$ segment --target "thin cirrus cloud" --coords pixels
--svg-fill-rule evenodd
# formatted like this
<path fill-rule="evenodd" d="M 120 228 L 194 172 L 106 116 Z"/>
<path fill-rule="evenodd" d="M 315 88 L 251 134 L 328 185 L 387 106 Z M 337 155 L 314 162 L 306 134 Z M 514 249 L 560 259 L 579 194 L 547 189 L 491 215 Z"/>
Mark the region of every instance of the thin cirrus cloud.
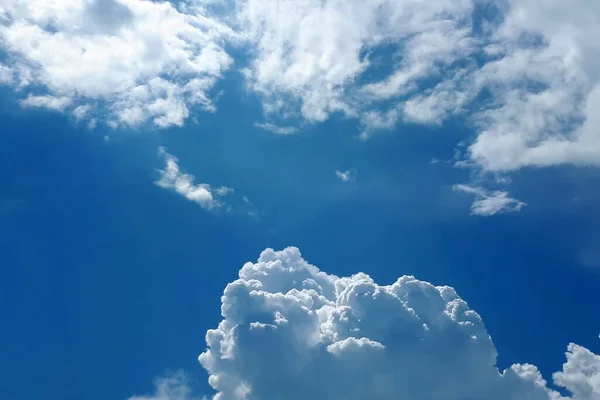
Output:
<path fill-rule="evenodd" d="M 279 126 L 275 124 L 269 123 L 256 123 L 255 126 L 261 129 L 280 135 L 288 135 L 296 133 L 300 130 L 299 129 L 295 127 L 287 126 Z"/>
<path fill-rule="evenodd" d="M 507 191 L 489 191 L 481 187 L 472 186 L 463 184 L 458 184 L 453 186 L 453 190 L 470 194 L 475 196 L 475 199 L 471 207 L 471 214 L 482 216 L 489 216 L 501 213 L 512 212 L 518 212 L 527 204 L 511 197 L 510 198 Z"/>
<path fill-rule="evenodd" d="M 195 183 L 195 177 L 190 174 L 182 173 L 179 166 L 177 157 L 170 154 L 161 146 L 158 151 L 160 156 L 164 157 L 165 165 L 164 169 L 159 170 L 160 175 L 160 179 L 155 182 L 157 186 L 175 192 L 189 200 L 195 202 L 203 208 L 209 210 L 213 210 L 221 208 L 225 205 L 221 198 L 235 191 L 231 188 L 224 186 L 214 188 L 210 185 L 205 183 Z"/>
<path fill-rule="evenodd" d="M 364 273 L 343 277 L 327 274 L 304 260 L 297 248 L 290 247 L 282 251 L 266 249 L 255 263 L 247 262 L 239 272 L 239 279 L 227 285 L 222 298 L 222 322 L 206 334 L 207 350 L 198 357 L 210 376 L 208 381 L 217 393 L 211 399 L 228 400 L 324 399 L 333 400 L 376 399 L 380 400 L 467 399 L 496 400 L 597 400 L 600 395 L 600 357 L 583 347 L 573 344 L 568 345 L 563 371 L 553 374 L 553 383 L 569 394 L 564 397 L 549 386 L 533 364 L 514 364 L 502 372 L 496 367 L 497 352 L 480 316 L 450 287 L 433 285 L 410 276 L 402 276 L 392 285 L 380 286 Z M 156 394 L 129 400 L 194 399 L 183 379 L 167 378 L 156 382 Z M 185 394 L 167 397 L 168 392 Z"/>
<path fill-rule="evenodd" d="M 155 388 L 155 392 L 150 395 L 134 396 L 129 398 L 129 400 L 206 400 L 205 396 L 201 398 L 194 396 L 191 388 L 190 388 L 186 374 L 182 371 L 178 371 L 166 377 L 160 378 L 154 381 Z"/>
<path fill-rule="evenodd" d="M 354 170 L 348 170 L 344 171 L 336 170 L 335 173 L 336 177 L 343 182 L 349 182 L 355 179 L 356 174 Z"/>

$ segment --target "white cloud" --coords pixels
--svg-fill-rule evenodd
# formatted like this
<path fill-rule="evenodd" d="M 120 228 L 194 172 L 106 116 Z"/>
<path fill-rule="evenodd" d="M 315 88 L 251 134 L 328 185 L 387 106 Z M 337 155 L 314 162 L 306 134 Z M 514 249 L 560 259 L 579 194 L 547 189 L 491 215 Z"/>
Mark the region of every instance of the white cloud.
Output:
<path fill-rule="evenodd" d="M 343 171 L 335 170 L 335 175 L 343 182 L 348 182 L 354 179 L 356 174 L 353 170 L 349 170 Z"/>
<path fill-rule="evenodd" d="M 491 172 L 512 171 L 526 166 L 575 165 L 600 165 L 600 118 L 596 111 L 600 105 L 600 69 L 596 66 L 600 50 L 599 34 L 600 3 L 592 0 L 578 0 L 569 4 L 559 1 L 512 0 L 486 3 L 486 12 L 473 12 L 476 2 L 469 0 L 438 0 L 425 2 L 413 0 L 371 0 L 365 1 L 309 0 L 298 2 L 238 0 L 240 31 L 252 42 L 254 59 L 246 73 L 249 86 L 263 95 L 266 112 L 286 112 L 296 109 L 309 121 L 323 121 L 336 112 L 359 118 L 364 128 L 361 137 L 367 138 L 373 130 L 391 129 L 400 121 L 423 124 L 440 124 L 450 116 L 461 115 L 473 122 L 478 133 L 464 156 L 470 165 Z M 370 73 L 383 65 L 386 71 L 392 66 L 383 78 L 373 81 Z"/>
<path fill-rule="evenodd" d="M 207 17 L 206 9 L 187 7 L 187 13 L 168 2 L 156 2 L 140 0 L 32 0 L 25 2 L 18 0 L 3 0 L 1 8 L 3 16 L 0 20 L 0 49 L 6 52 L 7 58 L 0 71 L 3 83 L 10 78 L 19 91 L 32 87 L 45 88 L 45 96 L 72 100 L 75 107 L 92 100 L 108 110 L 108 121 L 116 125 L 136 125 L 149 120 L 160 127 L 182 125 L 192 105 L 211 111 L 215 109 L 208 94 L 221 74 L 230 67 L 232 60 L 223 48 L 224 40 L 235 37 L 232 31 L 225 25 Z"/>
<path fill-rule="evenodd" d="M 468 19 L 473 7 L 470 0 L 437 0 L 425 2 L 414 0 L 369 0 L 365 1 L 311 0 L 299 2 L 284 1 L 238 0 L 238 21 L 243 32 L 253 45 L 254 59 L 246 73 L 250 87 L 263 95 L 267 110 L 274 111 L 297 103 L 303 116 L 312 121 L 324 121 L 331 113 L 340 112 L 353 116 L 361 114 L 366 101 L 375 101 L 397 97 L 415 90 L 417 80 L 439 73 L 440 68 L 470 53 L 473 43 L 468 37 Z M 355 84 L 356 79 L 371 66 L 372 52 L 382 45 L 391 43 L 400 45 L 401 60 L 388 78 L 361 86 Z"/>
<path fill-rule="evenodd" d="M 168 153 L 161 147 L 158 152 L 165 160 L 166 165 L 164 170 L 159 170 L 161 177 L 156 183 L 159 187 L 171 190 L 198 204 L 202 207 L 209 210 L 218 208 L 224 205 L 217 197 L 221 197 L 233 192 L 233 189 L 223 186 L 214 189 L 208 184 L 202 183 L 198 184 L 194 184 L 195 177 L 193 175 L 182 173 L 178 164 L 178 159 L 174 156 Z"/>
<path fill-rule="evenodd" d="M 286 135 L 293 134 L 298 132 L 298 128 L 289 126 L 279 126 L 274 124 L 268 123 L 256 123 L 255 126 L 262 129 L 275 133 L 279 135 Z"/>
<path fill-rule="evenodd" d="M 570 343 L 567 354 L 566 352 L 567 360 L 563 367 L 563 371 L 555 373 L 553 376 L 555 383 L 560 386 L 569 389 L 573 394 L 575 399 L 585 399 L 596 400 L 600 399 L 600 356 L 596 355 L 584 347 Z"/>
<path fill-rule="evenodd" d="M 2 64 L 0 64 L 0 84 L 11 84 L 13 81 L 13 73 L 11 69 Z"/>
<path fill-rule="evenodd" d="M 195 397 L 192 393 L 192 391 L 188 384 L 188 380 L 186 376 L 183 372 L 178 372 L 167 377 L 158 379 L 155 382 L 155 393 L 150 395 L 138 396 L 131 397 L 127 400 L 201 400 L 205 398 Z"/>
<path fill-rule="evenodd" d="M 216 193 L 220 196 L 225 196 L 234 193 L 234 189 L 229 187 L 223 186 L 222 186 L 215 189 L 215 193 Z"/>
<path fill-rule="evenodd" d="M 222 320 L 217 328 L 206 332 L 208 349 L 198 358 L 210 374 L 209 383 L 218 393 L 213 399 L 226 400 L 327 399 L 332 400 L 375 399 L 383 400 L 466 399 L 497 400 L 596 400 L 600 398 L 599 374 L 600 358 L 582 347 L 570 344 L 563 371 L 554 375 L 554 382 L 572 392 L 572 397 L 563 397 L 548 387 L 535 365 L 515 364 L 503 372 L 496 368 L 497 351 L 480 317 L 450 286 L 436 286 L 405 275 L 389 286 L 378 285 L 363 272 L 347 278 L 326 274 L 303 260 L 297 248 L 288 248 L 283 251 L 265 250 L 256 263 L 246 263 L 239 273 L 239 279 L 228 285 L 222 298 Z"/>
<path fill-rule="evenodd" d="M 518 212 L 526 203 L 510 197 L 506 191 L 488 191 L 483 188 L 460 184 L 452 186 L 454 190 L 475 195 L 475 198 L 471 208 L 472 215 L 489 216 L 500 213 L 511 212 Z"/>
<path fill-rule="evenodd" d="M 20 104 L 24 107 L 35 107 L 46 108 L 50 110 L 59 111 L 64 111 L 72 102 L 71 98 L 67 97 L 57 97 L 49 95 L 41 95 L 37 96 L 29 95 L 28 97 L 20 101 Z"/>

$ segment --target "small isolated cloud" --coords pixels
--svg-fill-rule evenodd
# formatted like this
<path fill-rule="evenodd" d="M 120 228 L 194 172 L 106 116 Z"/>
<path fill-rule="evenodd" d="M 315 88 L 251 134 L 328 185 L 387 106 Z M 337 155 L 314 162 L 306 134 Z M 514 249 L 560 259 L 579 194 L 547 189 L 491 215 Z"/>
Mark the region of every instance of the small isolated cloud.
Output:
<path fill-rule="evenodd" d="M 215 193 L 220 196 L 225 196 L 234 193 L 234 189 L 229 187 L 223 186 L 222 186 L 215 189 Z"/>
<path fill-rule="evenodd" d="M 553 375 L 554 383 L 570 392 L 572 397 L 564 397 L 550 388 L 534 364 L 516 364 L 501 372 L 496 366 L 497 352 L 480 316 L 450 287 L 433 285 L 410 276 L 402 276 L 392 285 L 380 286 L 364 273 L 343 277 L 328 274 L 303 260 L 298 249 L 292 247 L 282 251 L 264 250 L 256 263 L 246 263 L 239 272 L 239 279 L 227 285 L 222 298 L 222 322 L 206 334 L 207 350 L 198 357 L 209 374 L 209 383 L 217 391 L 214 400 L 304 400 L 308 399 L 351 400 L 375 399 L 380 400 L 466 400 L 595 400 L 600 398 L 600 357 L 579 345 L 569 344 L 564 370 Z"/>
<path fill-rule="evenodd" d="M 164 158 L 166 165 L 164 170 L 159 170 L 162 178 L 155 182 L 157 186 L 173 191 L 198 204 L 202 207 L 209 210 L 215 209 L 224 206 L 216 197 L 223 196 L 233 192 L 233 189 L 223 186 L 214 189 L 208 184 L 202 183 L 198 184 L 194 184 L 195 177 L 193 175 L 182 173 L 178 164 L 178 159 L 174 156 L 168 153 L 162 146 L 159 150 L 159 154 Z"/>
<path fill-rule="evenodd" d="M 191 388 L 189 387 L 186 375 L 182 372 L 178 372 L 168 377 L 157 379 L 155 382 L 155 392 L 149 395 L 135 396 L 129 398 L 128 400 L 202 400 L 206 399 L 193 396 Z"/>
<path fill-rule="evenodd" d="M 284 126 L 279 126 L 274 124 L 268 123 L 256 123 L 255 126 L 264 130 L 266 130 L 275 133 L 279 135 L 288 135 L 293 134 L 298 132 L 298 128 L 294 127 Z"/>
<path fill-rule="evenodd" d="M 336 170 L 335 175 L 343 182 L 348 182 L 354 180 L 356 175 L 355 171 L 351 170 L 342 171 Z"/>
<path fill-rule="evenodd" d="M 518 212 L 526 203 L 510 197 L 506 191 L 488 191 L 481 187 L 477 187 L 461 184 L 453 185 L 453 190 L 475 195 L 475 199 L 471 207 L 471 215 L 489 216 L 500 213 L 513 212 Z"/>

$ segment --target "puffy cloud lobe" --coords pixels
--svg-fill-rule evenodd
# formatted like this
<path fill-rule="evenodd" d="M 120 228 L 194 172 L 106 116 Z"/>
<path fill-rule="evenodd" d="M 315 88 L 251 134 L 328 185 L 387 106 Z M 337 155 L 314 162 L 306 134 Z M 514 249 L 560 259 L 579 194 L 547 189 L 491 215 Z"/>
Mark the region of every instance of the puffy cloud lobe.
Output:
<path fill-rule="evenodd" d="M 246 263 L 239 273 L 239 279 L 229 284 L 222 297 L 222 320 L 217 329 L 207 331 L 206 339 L 208 349 L 198 358 L 210 375 L 209 382 L 217 392 L 213 399 L 227 400 L 248 399 L 262 400 L 289 399 L 401 399 L 429 400 L 449 399 L 555 400 L 563 398 L 548 387 L 535 366 L 517 364 L 501 373 L 496 366 L 496 349 L 479 315 L 450 287 L 433 285 L 405 275 L 389 286 L 377 285 L 369 276 L 360 273 L 350 277 L 339 277 L 325 273 L 303 260 L 298 249 L 292 247 L 281 251 L 265 250 L 256 263 Z M 596 400 L 600 394 L 598 383 L 599 357 L 580 347 L 571 344 L 563 372 L 555 374 L 556 383 L 570 390 L 574 399 Z"/>
<path fill-rule="evenodd" d="M 563 367 L 563 371 L 554 374 L 554 379 L 556 384 L 568 389 L 573 393 L 574 399 L 587 399 L 596 400 L 600 399 L 600 356 L 594 354 L 586 348 L 570 343 L 567 354 L 567 361 Z"/>
<path fill-rule="evenodd" d="M 231 188 L 224 186 L 214 189 L 208 184 L 202 183 L 198 184 L 194 184 L 195 177 L 193 175 L 182 173 L 179 166 L 177 157 L 167 153 L 165 149 L 161 147 L 158 154 L 164 157 L 166 165 L 164 170 L 159 170 L 161 177 L 156 183 L 159 187 L 174 191 L 204 208 L 210 210 L 222 207 L 223 203 L 216 198 L 225 196 L 235 191 Z"/>
<path fill-rule="evenodd" d="M 20 91 L 27 89 L 46 92 L 33 98 L 49 98 L 62 99 L 61 108 L 50 102 L 31 102 L 30 97 L 22 102 L 26 105 L 38 105 L 60 110 L 68 109 L 67 99 L 71 100 L 74 108 L 84 103 L 109 110 L 108 122 L 112 125 L 137 125 L 149 120 L 159 127 L 182 125 L 189 114 L 189 105 L 196 105 L 207 110 L 214 109 L 208 93 L 223 71 L 230 67 L 232 60 L 222 47 L 222 42 L 233 34 L 229 28 L 213 19 L 206 18 L 204 10 L 178 11 L 171 3 L 136 0 L 62 0 L 49 2 L 44 0 L 5 0 L 0 7 L 0 48 L 7 53 L 7 59 L 0 69 L 0 82 L 14 84 Z"/>

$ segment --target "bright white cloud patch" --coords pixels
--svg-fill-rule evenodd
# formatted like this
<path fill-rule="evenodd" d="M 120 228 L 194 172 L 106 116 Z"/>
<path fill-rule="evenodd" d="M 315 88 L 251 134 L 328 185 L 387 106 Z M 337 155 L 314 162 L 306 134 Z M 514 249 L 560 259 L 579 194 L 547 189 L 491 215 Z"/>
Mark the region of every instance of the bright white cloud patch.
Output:
<path fill-rule="evenodd" d="M 207 331 L 208 349 L 198 358 L 210 375 L 209 382 L 218 393 L 213 399 L 226 400 L 303 400 L 310 399 L 351 400 L 356 399 L 405 400 L 555 400 L 562 399 L 595 400 L 600 398 L 599 374 L 600 358 L 581 346 L 570 345 L 563 371 L 554 375 L 555 382 L 573 394 L 565 399 L 548 387 L 535 366 L 519 363 L 502 372 L 496 368 L 496 349 L 479 315 L 468 307 L 451 287 L 433 285 L 408 276 L 401 277 L 392 285 L 380 286 L 364 273 L 342 278 L 325 273 L 303 260 L 297 248 L 288 248 L 283 251 L 265 250 L 256 263 L 246 263 L 239 273 L 239 279 L 228 285 L 222 298 L 222 320 L 217 329 Z"/>
<path fill-rule="evenodd" d="M 507 191 L 488 191 L 480 187 L 476 187 L 462 184 L 452 186 L 454 190 L 463 192 L 474 195 L 475 199 L 471 208 L 472 215 L 489 216 L 500 213 L 511 212 L 516 212 L 520 211 L 522 207 L 526 205 L 525 203 L 516 199 L 509 197 Z"/>
<path fill-rule="evenodd" d="M 158 152 L 164 159 L 166 164 L 164 170 L 159 170 L 161 178 L 155 183 L 160 187 L 171 190 L 198 204 L 204 208 L 210 210 L 218 208 L 224 205 L 218 198 L 232 193 L 234 189 L 223 186 L 214 189 L 208 184 L 202 183 L 194 184 L 195 177 L 193 175 L 182 173 L 178 164 L 178 159 L 174 156 L 168 153 L 161 147 Z"/>
<path fill-rule="evenodd" d="M 75 110 L 85 102 L 89 108 L 85 114 L 105 114 L 105 108 L 109 111 L 108 120 L 114 125 L 137 125 L 150 120 L 159 127 L 182 125 L 190 112 L 189 106 L 196 106 L 208 110 L 214 109 L 208 93 L 224 70 L 230 67 L 232 60 L 222 47 L 222 42 L 233 35 L 228 27 L 203 15 L 205 10 L 197 8 L 187 12 L 177 10 L 171 3 L 140 0 L 3 0 L 0 6 L 0 47 L 8 56 L 0 68 L 0 82 L 11 83 L 20 91 L 29 90 L 36 94 L 23 100 L 24 105 L 38 106 L 63 111 L 71 106 Z"/>

